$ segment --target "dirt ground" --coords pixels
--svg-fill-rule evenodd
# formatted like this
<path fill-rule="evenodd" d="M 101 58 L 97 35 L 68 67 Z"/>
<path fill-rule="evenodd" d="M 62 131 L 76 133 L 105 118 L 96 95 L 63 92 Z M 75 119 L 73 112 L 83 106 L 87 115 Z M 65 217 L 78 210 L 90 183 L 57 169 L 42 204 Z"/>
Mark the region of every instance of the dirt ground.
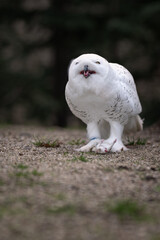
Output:
<path fill-rule="evenodd" d="M 125 139 L 126 143 L 130 144 L 128 152 L 102 154 L 88 153 L 81 154 L 73 150 L 87 142 L 85 130 L 64 129 L 18 126 L 1 126 L 0 131 L 0 240 L 17 240 L 21 239 L 40 240 L 122 240 L 160 240 L 160 128 L 157 127 L 145 129 L 143 132 Z M 57 139 L 59 141 L 52 144 Z"/>

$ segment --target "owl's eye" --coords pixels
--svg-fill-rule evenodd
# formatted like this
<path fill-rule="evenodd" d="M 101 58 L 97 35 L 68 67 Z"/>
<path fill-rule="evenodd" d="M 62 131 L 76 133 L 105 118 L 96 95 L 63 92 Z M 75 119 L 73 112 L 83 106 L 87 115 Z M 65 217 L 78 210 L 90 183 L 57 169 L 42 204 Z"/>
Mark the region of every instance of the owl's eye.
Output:
<path fill-rule="evenodd" d="M 98 61 L 94 62 L 97 64 L 100 64 L 100 62 Z"/>
<path fill-rule="evenodd" d="M 75 65 L 76 65 L 80 62 L 76 62 Z"/>

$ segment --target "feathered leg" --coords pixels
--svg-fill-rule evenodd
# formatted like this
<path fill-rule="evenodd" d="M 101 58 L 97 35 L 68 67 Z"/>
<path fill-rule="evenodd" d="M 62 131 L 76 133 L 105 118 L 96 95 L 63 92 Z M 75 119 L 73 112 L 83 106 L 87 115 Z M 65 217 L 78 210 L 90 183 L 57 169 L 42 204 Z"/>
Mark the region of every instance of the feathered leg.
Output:
<path fill-rule="evenodd" d="M 101 138 L 100 132 L 99 130 L 98 123 L 96 122 L 90 122 L 92 123 L 88 123 L 87 126 L 87 134 L 90 141 L 89 142 L 89 143 L 82 147 L 78 149 L 75 150 L 82 152 L 87 152 L 91 151 L 94 147 L 102 141 Z"/>
<path fill-rule="evenodd" d="M 93 148 L 93 151 L 101 153 L 109 152 L 118 152 L 127 150 L 127 149 L 124 145 L 122 141 L 122 136 L 124 128 L 125 127 L 118 122 L 112 121 L 110 123 L 110 137 L 102 142 L 101 142 Z"/>

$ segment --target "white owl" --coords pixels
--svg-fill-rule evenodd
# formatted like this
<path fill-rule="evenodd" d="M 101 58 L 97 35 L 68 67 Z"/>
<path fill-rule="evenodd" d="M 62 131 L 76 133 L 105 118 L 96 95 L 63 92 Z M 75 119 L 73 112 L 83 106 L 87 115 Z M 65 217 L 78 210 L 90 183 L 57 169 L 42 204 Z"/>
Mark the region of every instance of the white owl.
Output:
<path fill-rule="evenodd" d="M 84 54 L 73 60 L 69 68 L 69 79 L 66 86 L 65 92 L 66 100 L 73 114 L 87 124 L 87 132 L 89 140 L 88 144 L 78 149 L 78 151 L 85 152 L 92 151 L 101 153 L 110 152 L 119 152 L 123 150 L 127 150 L 122 141 L 122 136 L 124 131 L 135 131 L 142 130 L 143 126 L 143 122 L 139 115 L 138 115 L 142 110 L 133 77 L 127 69 L 120 65 L 115 63 L 109 63 L 107 60 L 100 56 L 95 54 Z"/>

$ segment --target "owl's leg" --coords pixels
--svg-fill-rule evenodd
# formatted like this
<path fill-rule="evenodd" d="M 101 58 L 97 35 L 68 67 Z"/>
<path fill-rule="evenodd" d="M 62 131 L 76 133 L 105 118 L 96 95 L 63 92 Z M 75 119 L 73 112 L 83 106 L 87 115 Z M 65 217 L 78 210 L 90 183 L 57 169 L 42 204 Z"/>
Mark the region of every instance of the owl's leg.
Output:
<path fill-rule="evenodd" d="M 120 122 L 111 121 L 110 124 L 110 137 L 106 140 L 101 143 L 100 143 L 95 147 L 94 147 L 93 151 L 101 153 L 110 152 L 118 152 L 127 150 L 127 149 L 124 145 L 122 141 L 122 137 L 124 126 L 119 123 Z"/>
<path fill-rule="evenodd" d="M 92 148 L 96 147 L 99 143 L 101 143 L 102 140 L 101 139 L 100 132 L 98 127 L 98 123 L 96 122 L 90 122 L 92 123 L 88 123 L 87 126 L 87 134 L 89 139 L 90 139 L 89 143 L 84 146 L 80 147 L 82 148 L 77 149 L 77 151 L 84 152 L 88 152 L 92 150 Z"/>

